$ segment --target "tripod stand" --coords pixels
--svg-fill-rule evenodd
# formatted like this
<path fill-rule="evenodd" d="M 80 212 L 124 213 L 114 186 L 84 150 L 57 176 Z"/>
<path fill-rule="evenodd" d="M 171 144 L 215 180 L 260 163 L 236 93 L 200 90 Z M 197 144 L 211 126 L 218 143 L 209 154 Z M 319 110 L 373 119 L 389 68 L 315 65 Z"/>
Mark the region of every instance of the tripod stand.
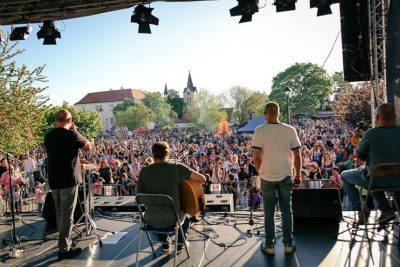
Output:
<path fill-rule="evenodd" d="M 83 200 L 84 208 L 83 213 L 76 223 L 75 224 L 73 228 L 74 231 L 78 232 L 80 236 L 83 234 L 78 228 L 79 225 L 83 223 L 85 226 L 85 230 L 86 236 L 88 236 L 93 232 L 98 240 L 100 247 L 102 247 L 102 242 L 100 236 L 98 232 L 97 227 L 89 212 L 89 200 L 87 196 L 88 194 L 91 195 L 91 187 L 92 189 L 91 182 L 89 172 L 89 170 L 85 170 L 85 173 L 81 174 L 83 175 L 83 185 L 82 183 L 83 191 Z M 87 183 L 88 185 L 88 190 L 87 187 Z"/>

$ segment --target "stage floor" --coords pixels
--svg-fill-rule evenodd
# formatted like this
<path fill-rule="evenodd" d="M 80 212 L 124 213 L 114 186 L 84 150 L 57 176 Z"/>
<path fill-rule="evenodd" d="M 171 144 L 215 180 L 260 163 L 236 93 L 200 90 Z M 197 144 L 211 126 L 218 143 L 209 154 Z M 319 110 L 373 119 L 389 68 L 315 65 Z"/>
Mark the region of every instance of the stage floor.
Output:
<path fill-rule="evenodd" d="M 397 246 L 397 237 L 393 242 L 393 234 L 389 233 L 388 240 L 389 244 L 385 244 L 384 231 L 368 234 L 376 240 L 371 242 L 372 258 L 369 254 L 369 247 L 365 237 L 365 231 L 359 231 L 359 236 L 351 251 L 349 246 L 350 232 L 346 230 L 352 225 L 353 212 L 344 212 L 344 219 L 339 223 L 330 224 L 321 222 L 311 223 L 295 224 L 295 238 L 297 249 L 292 255 L 285 255 L 280 231 L 277 226 L 277 235 L 276 254 L 270 257 L 260 250 L 263 233 L 262 227 L 254 230 L 251 237 L 247 231 L 251 229 L 248 224 L 249 212 L 239 212 L 231 214 L 207 214 L 205 223 L 194 224 L 189 234 L 190 245 L 189 250 L 191 258 L 187 259 L 185 252 L 178 256 L 177 266 L 303 266 L 307 267 L 320 266 L 400 266 L 399 253 Z M 9 259 L 5 244 L 1 243 L 1 266 L 107 266 L 134 266 L 136 257 L 138 225 L 133 214 L 127 214 L 115 213 L 113 217 L 109 216 L 95 216 L 95 222 L 104 241 L 116 236 L 123 231 L 127 233 L 115 244 L 104 244 L 100 247 L 94 235 L 84 236 L 78 239 L 77 246 L 82 248 L 83 252 L 75 258 L 57 262 L 57 232 L 46 224 L 42 217 L 35 216 L 23 216 L 22 220 L 17 221 L 17 236 L 31 239 L 47 237 L 45 241 L 31 241 L 22 243 L 26 251 L 19 257 Z M 154 259 L 151 253 L 140 253 L 140 266 L 173 266 L 173 256 L 161 255 Z M 4 221 L 0 227 L 0 239 L 9 238 L 11 225 Z M 263 217 L 261 213 L 254 213 L 255 227 L 260 227 L 263 223 Z M 142 235 L 142 248 L 150 252 L 146 236 Z M 196 230 L 209 235 L 212 239 L 205 239 Z M 377 214 L 372 213 L 372 221 Z M 337 237 L 338 233 L 344 232 Z"/>

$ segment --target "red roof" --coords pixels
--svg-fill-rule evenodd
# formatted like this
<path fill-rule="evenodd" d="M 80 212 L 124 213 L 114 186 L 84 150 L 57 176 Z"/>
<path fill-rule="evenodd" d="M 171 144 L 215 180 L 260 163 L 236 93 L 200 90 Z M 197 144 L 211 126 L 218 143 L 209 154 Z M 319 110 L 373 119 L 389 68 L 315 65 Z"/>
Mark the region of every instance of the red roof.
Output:
<path fill-rule="evenodd" d="M 122 101 L 126 98 L 133 99 L 140 101 L 145 97 L 145 95 L 142 90 L 136 89 L 119 89 L 117 90 L 113 90 L 97 92 L 89 93 L 79 101 L 74 104 L 83 104 L 96 103 L 109 102 Z"/>

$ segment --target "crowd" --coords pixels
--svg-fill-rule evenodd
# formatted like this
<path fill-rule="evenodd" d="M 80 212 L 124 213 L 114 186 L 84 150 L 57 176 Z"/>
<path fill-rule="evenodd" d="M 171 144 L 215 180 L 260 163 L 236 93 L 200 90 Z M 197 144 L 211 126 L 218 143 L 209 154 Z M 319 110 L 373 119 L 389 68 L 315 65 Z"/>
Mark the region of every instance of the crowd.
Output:
<path fill-rule="evenodd" d="M 163 130 L 151 132 L 141 135 L 136 135 L 122 128 L 115 137 L 100 137 L 95 140 L 95 148 L 89 152 L 82 152 L 81 156 L 83 167 L 90 175 L 94 195 L 134 195 L 136 191 L 136 185 L 141 168 L 152 163 L 151 146 L 158 141 L 166 141 L 170 146 L 172 159 L 181 162 L 206 176 L 207 180 L 204 186 L 205 193 L 233 193 L 236 205 L 243 204 L 243 198 L 250 195 L 253 207 L 259 207 L 262 199 L 255 177 L 256 171 L 251 158 L 251 148 L 252 136 L 239 134 L 234 131 L 230 134 L 216 135 L 213 131 L 173 130 Z M 318 120 L 305 119 L 291 124 L 297 129 L 302 146 L 301 151 L 302 164 L 301 179 L 295 186 L 302 188 L 316 188 L 325 187 L 343 189 L 340 174 L 343 170 L 355 168 L 357 163 L 353 157 L 354 144 L 352 144 L 353 129 L 338 119 Z M 35 195 L 36 203 L 43 203 L 43 192 L 42 188 L 46 181 L 46 154 L 41 146 L 23 155 L 18 157 L 19 161 L 11 160 L 11 165 L 16 167 L 12 172 L 12 183 L 15 184 L 14 200 L 16 207 L 21 207 L 30 193 Z M 8 167 L 7 160 L 3 158 L 0 165 L 0 184 L 3 188 L 0 193 L 3 198 L 10 192 Z M 318 179 L 326 179 L 320 183 Z"/>

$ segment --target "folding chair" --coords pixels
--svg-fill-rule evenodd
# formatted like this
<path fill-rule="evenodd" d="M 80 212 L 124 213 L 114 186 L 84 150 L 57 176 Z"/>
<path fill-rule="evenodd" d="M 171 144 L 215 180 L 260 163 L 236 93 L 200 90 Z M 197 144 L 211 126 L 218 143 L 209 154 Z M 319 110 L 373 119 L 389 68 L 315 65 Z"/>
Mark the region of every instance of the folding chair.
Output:
<path fill-rule="evenodd" d="M 364 216 L 364 222 L 367 222 L 365 215 L 368 209 L 367 204 L 369 198 L 372 192 L 384 191 L 385 192 L 400 192 L 400 160 L 395 162 L 379 162 L 374 165 L 371 169 L 369 175 L 369 180 L 366 197 L 363 199 L 360 195 L 361 201 L 361 216 Z M 399 218 L 400 210 L 395 196 L 391 199 L 393 200 L 395 208 L 397 212 L 397 219 Z M 365 229 L 367 233 L 367 237 L 369 245 L 369 250 L 372 258 L 371 241 L 368 235 L 368 229 Z M 400 248 L 399 240 L 398 236 L 394 235 L 397 239 L 397 248 Z M 352 238 L 352 243 L 354 243 L 356 233 Z M 383 229 L 381 225 L 377 228 L 379 232 L 379 230 Z M 357 224 L 356 232 L 359 227 Z M 390 185 L 385 185 L 387 183 Z M 385 240 L 387 237 L 385 235 Z"/>
<path fill-rule="evenodd" d="M 186 243 L 186 239 L 182 228 L 182 224 L 177 213 L 173 199 L 169 196 L 164 194 L 137 194 L 136 198 L 136 202 L 141 219 L 140 221 L 138 243 L 136 257 L 136 266 L 139 266 L 139 255 L 141 243 L 141 236 L 142 232 L 145 232 L 148 238 L 154 258 L 157 253 L 154 248 L 153 244 L 163 242 L 155 241 L 151 240 L 149 233 L 163 234 L 170 235 L 175 234 L 175 240 L 174 251 L 169 253 L 170 254 L 174 253 L 174 266 L 176 266 L 176 260 L 178 248 L 178 244 L 184 246 L 187 255 L 187 259 L 190 258 L 189 252 Z M 171 227 L 163 228 L 155 228 L 148 225 L 144 218 L 144 214 L 141 208 L 144 204 L 146 211 L 149 206 L 162 206 L 166 210 L 170 210 L 171 214 L 174 214 L 176 221 L 176 225 Z M 179 231 L 183 238 L 182 243 L 178 243 L 178 235 Z M 147 251 L 141 251 L 144 252 L 149 252 Z"/>

